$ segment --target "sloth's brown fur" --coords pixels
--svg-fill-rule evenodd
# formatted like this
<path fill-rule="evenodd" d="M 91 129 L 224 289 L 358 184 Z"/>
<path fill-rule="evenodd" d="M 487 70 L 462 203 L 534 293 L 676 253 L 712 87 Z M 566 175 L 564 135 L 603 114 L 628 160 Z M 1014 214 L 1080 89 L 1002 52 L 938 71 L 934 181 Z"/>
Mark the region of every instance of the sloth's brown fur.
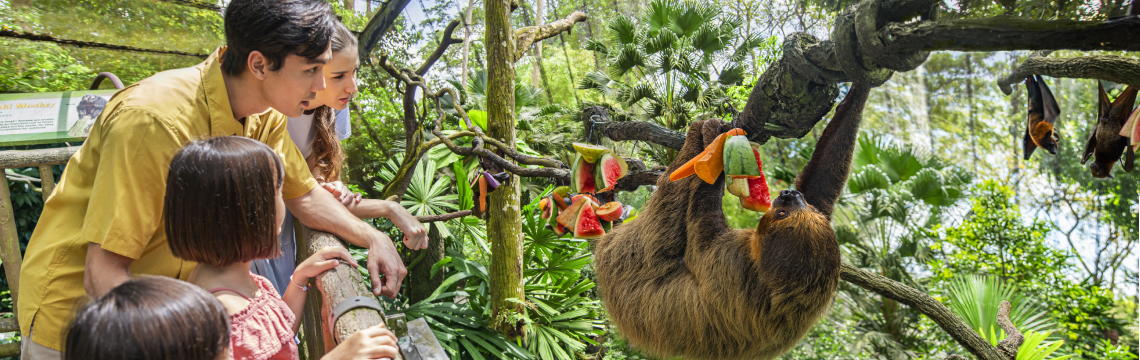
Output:
<path fill-rule="evenodd" d="M 839 284 L 840 253 L 830 219 L 834 204 L 845 185 L 868 88 L 856 84 L 836 110 L 836 114 L 823 133 L 810 160 L 796 180 L 796 188 L 803 193 L 801 202 L 794 201 L 795 195 L 781 196 L 761 219 L 756 230 L 733 230 L 727 226 L 721 207 L 725 177 L 710 185 L 693 176 L 672 183 L 663 175 L 641 215 L 600 239 L 595 250 L 595 266 L 604 304 L 613 321 L 630 343 L 646 354 L 664 357 L 681 356 L 692 359 L 771 359 L 791 349 L 825 313 Z M 667 174 L 702 151 L 725 128 L 720 120 L 694 123 L 687 134 L 686 142 Z"/>

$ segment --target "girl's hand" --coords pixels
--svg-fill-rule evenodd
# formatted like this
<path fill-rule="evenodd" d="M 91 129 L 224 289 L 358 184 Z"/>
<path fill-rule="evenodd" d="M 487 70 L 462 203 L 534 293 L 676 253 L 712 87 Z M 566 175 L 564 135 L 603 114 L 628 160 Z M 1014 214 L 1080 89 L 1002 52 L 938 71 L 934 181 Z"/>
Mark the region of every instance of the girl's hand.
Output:
<path fill-rule="evenodd" d="M 347 262 L 354 267 L 358 267 L 358 265 L 346 249 L 337 247 L 325 247 L 299 264 L 296 269 L 293 276 L 295 281 L 299 284 L 307 283 L 309 279 L 318 275 L 339 265 L 338 258 Z"/>
<path fill-rule="evenodd" d="M 347 207 L 355 203 L 359 203 L 362 199 L 362 195 L 354 193 L 345 185 L 339 181 L 323 183 L 319 184 L 327 191 L 328 191 L 344 205 Z"/>
<path fill-rule="evenodd" d="M 401 230 L 405 236 L 403 240 L 406 247 L 413 250 L 426 249 L 429 241 L 426 228 L 411 214 L 397 202 L 387 201 L 389 205 L 389 218 L 395 226 Z"/>
<path fill-rule="evenodd" d="M 399 357 L 398 341 L 394 333 L 387 329 L 382 324 L 364 329 L 352 335 L 326 355 L 320 360 L 346 360 L 369 359 L 389 359 Z"/>

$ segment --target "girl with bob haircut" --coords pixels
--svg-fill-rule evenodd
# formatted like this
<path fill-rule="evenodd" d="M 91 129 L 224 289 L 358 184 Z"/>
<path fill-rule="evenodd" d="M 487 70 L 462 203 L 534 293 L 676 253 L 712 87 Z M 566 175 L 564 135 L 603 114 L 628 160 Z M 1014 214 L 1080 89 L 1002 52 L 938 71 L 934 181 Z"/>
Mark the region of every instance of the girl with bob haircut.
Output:
<path fill-rule="evenodd" d="M 157 276 L 147 276 L 127 281 L 81 308 L 67 331 L 63 360 L 99 359 L 104 360 L 144 360 L 153 359 L 176 360 L 204 360 L 225 359 L 229 342 L 229 316 L 224 307 L 209 294 L 196 286 L 179 280 Z"/>
<path fill-rule="evenodd" d="M 211 138 L 191 143 L 180 150 L 171 161 L 167 182 L 164 217 L 167 236 L 173 256 L 198 263 L 189 276 L 189 281 L 213 294 L 230 316 L 232 354 L 234 359 L 298 359 L 298 350 L 294 341 L 310 278 L 335 267 L 342 260 L 353 266 L 358 266 L 344 248 L 324 248 L 298 265 L 286 289 L 280 299 L 268 279 L 250 272 L 251 261 L 278 256 L 278 236 L 285 213 L 282 192 L 283 166 L 279 155 L 265 144 L 245 137 L 230 136 Z M 395 335 L 390 335 L 390 343 L 395 345 Z"/>

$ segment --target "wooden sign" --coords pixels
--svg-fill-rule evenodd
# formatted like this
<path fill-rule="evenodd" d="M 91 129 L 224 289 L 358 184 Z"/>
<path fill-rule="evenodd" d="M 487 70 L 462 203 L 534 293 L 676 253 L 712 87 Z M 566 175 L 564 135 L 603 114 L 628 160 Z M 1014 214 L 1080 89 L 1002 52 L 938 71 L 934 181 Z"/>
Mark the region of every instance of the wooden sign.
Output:
<path fill-rule="evenodd" d="M 92 90 L 39 93 L 0 94 L 0 146 L 31 145 L 82 141 L 88 136 L 91 127 L 111 97 L 118 90 Z"/>

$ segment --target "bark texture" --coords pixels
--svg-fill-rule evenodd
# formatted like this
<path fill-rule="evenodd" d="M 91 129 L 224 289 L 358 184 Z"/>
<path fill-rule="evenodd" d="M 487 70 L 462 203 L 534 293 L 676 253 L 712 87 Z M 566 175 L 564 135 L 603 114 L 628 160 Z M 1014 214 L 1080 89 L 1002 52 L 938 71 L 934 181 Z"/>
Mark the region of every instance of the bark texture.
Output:
<path fill-rule="evenodd" d="M 935 21 L 924 21 L 908 24 L 893 23 L 887 26 L 878 36 L 887 44 L 886 51 L 894 53 L 902 53 L 920 50 L 993 51 L 1010 50 L 1087 50 L 1136 51 L 1140 49 L 1140 18 L 1135 16 L 1103 21 L 1052 20 L 1048 21 L 1000 16 L 990 18 Z"/>
<path fill-rule="evenodd" d="M 514 31 L 517 42 L 513 51 L 514 56 L 512 62 L 520 59 L 531 46 L 536 42 L 559 35 L 563 32 L 569 32 L 577 22 L 587 21 L 587 17 L 583 12 L 575 11 L 565 18 L 548 23 L 539 25 L 521 28 Z"/>
<path fill-rule="evenodd" d="M 1041 75 L 1055 77 L 1097 79 L 1140 87 L 1140 59 L 1111 55 L 1099 55 L 1074 58 L 1047 58 L 1047 52 L 1040 52 L 1032 55 L 1020 66 L 1009 75 L 998 80 L 997 84 L 1001 91 L 1007 95 L 1012 94 L 1013 90 L 1011 85 L 1019 84 L 1031 75 Z"/>
<path fill-rule="evenodd" d="M 683 133 L 670 130 L 655 123 L 642 121 L 631 121 L 619 122 L 611 119 L 607 110 L 600 106 L 592 106 L 585 109 L 582 114 L 583 133 L 594 140 L 604 136 L 614 141 L 621 141 L 638 140 L 662 145 L 671 149 L 680 150 L 684 143 L 685 137 Z"/>
<path fill-rule="evenodd" d="M 521 227 L 521 191 L 519 176 L 512 174 L 511 178 L 489 195 L 487 218 L 487 240 L 492 243 L 491 265 L 489 271 L 491 291 L 492 313 L 490 326 L 513 340 L 526 334 L 525 323 L 522 317 L 525 310 L 521 302 L 525 301 L 522 280 L 522 256 L 523 234 Z M 486 26 L 485 34 L 487 53 L 488 83 L 487 98 L 488 118 L 487 141 L 494 139 L 505 144 L 512 151 L 515 143 L 514 94 L 514 63 L 518 55 L 515 50 L 516 43 L 511 29 L 510 16 L 510 0 L 485 0 Z M 491 165 L 488 171 L 499 172 Z"/>

